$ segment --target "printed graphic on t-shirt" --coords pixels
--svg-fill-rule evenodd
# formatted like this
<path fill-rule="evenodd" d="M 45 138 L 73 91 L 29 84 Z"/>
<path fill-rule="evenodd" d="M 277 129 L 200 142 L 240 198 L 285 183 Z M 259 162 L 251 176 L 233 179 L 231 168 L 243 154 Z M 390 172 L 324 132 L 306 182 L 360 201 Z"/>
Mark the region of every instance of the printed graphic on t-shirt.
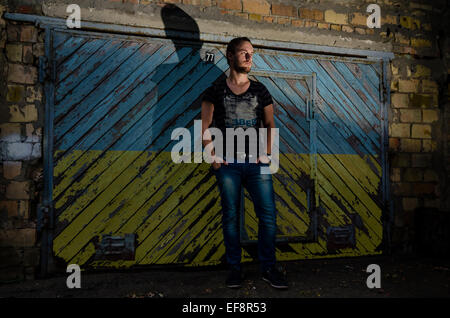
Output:
<path fill-rule="evenodd" d="M 236 128 L 238 127 L 247 128 L 256 126 L 257 122 L 257 118 L 258 102 L 257 96 L 249 93 L 247 93 L 241 96 L 237 96 L 233 94 L 227 94 L 224 96 L 225 118 L 225 124 L 227 128 Z"/>

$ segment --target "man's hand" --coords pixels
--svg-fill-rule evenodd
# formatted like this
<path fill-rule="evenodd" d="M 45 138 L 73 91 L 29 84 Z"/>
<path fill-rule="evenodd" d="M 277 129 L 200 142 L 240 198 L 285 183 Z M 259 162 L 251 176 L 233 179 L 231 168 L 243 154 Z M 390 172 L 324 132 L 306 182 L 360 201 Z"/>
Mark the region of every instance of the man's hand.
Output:
<path fill-rule="evenodd" d="M 262 163 L 266 164 L 270 163 L 271 160 L 266 156 L 268 155 L 261 155 L 263 156 L 259 156 L 256 162 L 257 163 L 261 162 Z"/>
<path fill-rule="evenodd" d="M 219 169 L 222 163 L 226 165 L 228 165 L 228 163 L 222 158 L 218 156 L 214 156 L 216 155 L 212 156 L 213 161 L 212 164 L 214 170 L 215 170 Z"/>

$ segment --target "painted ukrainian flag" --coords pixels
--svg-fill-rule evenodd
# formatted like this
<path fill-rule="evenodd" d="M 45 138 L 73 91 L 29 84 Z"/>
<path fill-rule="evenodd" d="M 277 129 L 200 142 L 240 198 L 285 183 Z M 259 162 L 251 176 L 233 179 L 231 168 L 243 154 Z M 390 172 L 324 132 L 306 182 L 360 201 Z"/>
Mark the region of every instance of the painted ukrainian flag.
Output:
<path fill-rule="evenodd" d="M 215 178 L 206 163 L 172 163 L 171 150 L 177 141 L 171 141 L 171 132 L 178 127 L 187 127 L 193 136 L 194 120 L 200 120 L 202 92 L 228 69 L 221 45 L 204 45 L 201 49 L 188 46 L 174 46 L 170 40 L 144 39 L 59 31 L 54 33 L 52 48 L 58 74 L 54 84 L 54 114 L 53 193 L 56 221 L 53 243 L 53 253 L 68 263 L 97 267 L 128 267 L 136 265 L 160 264 L 209 265 L 223 263 L 225 251 L 221 227 L 221 204 Z M 383 120 L 379 90 L 381 75 L 380 66 L 374 62 L 327 58 L 267 51 L 254 54 L 254 78 L 266 85 L 274 99 L 276 125 L 280 133 L 279 153 L 280 168 L 273 177 L 278 215 L 279 238 L 297 237 L 301 242 L 280 244 L 276 254 L 280 260 L 377 254 L 382 240 L 383 172 Z M 124 236 L 130 234 L 135 236 L 134 256 L 130 259 L 102 259 L 98 253 L 98 244 L 105 235 Z M 330 248 L 328 231 L 331 227 L 350 226 L 354 229 L 354 247 Z M 245 239 L 254 240 L 257 234 L 257 221 L 250 198 L 245 190 L 245 226 L 242 232 Z M 255 259 L 250 247 L 244 250 L 244 260 Z M 206 54 L 214 53 L 214 62 L 203 59 Z"/>

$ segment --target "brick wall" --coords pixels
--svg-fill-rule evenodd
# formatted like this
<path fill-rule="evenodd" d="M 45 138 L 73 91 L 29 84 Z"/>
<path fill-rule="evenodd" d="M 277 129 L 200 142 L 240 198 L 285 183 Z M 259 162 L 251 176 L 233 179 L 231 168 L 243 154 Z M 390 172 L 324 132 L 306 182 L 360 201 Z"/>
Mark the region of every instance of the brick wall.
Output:
<path fill-rule="evenodd" d="M 37 82 L 37 56 L 43 53 L 43 44 L 37 28 L 31 25 L 19 25 L 0 20 L 1 36 L 0 47 L 2 51 L 0 64 L 2 72 L 0 114 L 0 156 L 1 160 L 0 169 L 0 282 L 33 277 L 38 263 L 39 250 L 36 238 L 36 204 L 39 199 L 38 194 L 40 183 L 40 173 L 42 169 L 42 153 L 41 148 L 43 121 L 42 112 L 42 91 Z M 0 12 L 6 8 L 0 6 Z"/>
<path fill-rule="evenodd" d="M 261 29 L 261 38 L 271 38 L 267 30 L 278 30 L 287 35 L 300 31 L 305 35 L 317 35 L 317 44 L 331 45 L 335 42 L 358 48 L 355 43 L 367 43 L 368 49 L 379 50 L 387 46 L 396 55 L 390 66 L 391 78 L 391 106 L 389 110 L 389 158 L 391 187 L 395 212 L 392 234 L 393 252 L 411 252 L 414 233 L 414 212 L 420 208 L 450 211 L 450 198 L 449 175 L 450 167 L 450 127 L 449 85 L 450 62 L 448 34 L 449 9 L 446 0 L 421 1 L 369 0 L 352 0 L 335 2 L 327 0 L 294 1 L 286 0 L 275 1 L 261 0 L 169 0 L 161 1 L 139 0 L 95 1 L 95 9 L 89 18 L 96 21 L 103 21 L 98 17 L 107 9 L 121 14 L 125 12 L 132 14 L 137 20 L 121 19 L 135 25 L 140 13 L 146 13 L 150 7 L 156 13 L 151 19 L 158 20 L 158 10 L 166 3 L 177 4 L 194 18 L 205 23 L 227 22 L 228 27 L 232 26 Z M 0 200 L 0 253 L 12 255 L 9 269 L 20 263 L 22 267 L 16 277 L 32 272 L 29 265 L 37 260 L 35 252 L 39 243 L 35 230 L 36 204 L 39 200 L 42 168 L 43 95 L 41 86 L 37 83 L 37 56 L 43 54 L 42 36 L 34 26 L 7 22 L 3 18 L 0 22 L 1 35 L 0 46 L 0 68 L 4 75 L 0 81 L 1 133 Z M 16 0 L 7 10 L 5 5 L 0 6 L 1 11 L 41 14 L 65 17 L 65 10 L 58 11 L 53 7 L 44 8 L 39 1 Z M 366 26 L 367 15 L 366 8 L 369 3 L 378 3 L 381 8 L 382 24 L 380 29 L 371 29 Z M 87 9 L 92 6 L 93 1 L 78 1 L 81 7 Z M 217 34 L 233 34 L 229 29 L 217 29 Z M 328 36 L 336 41 L 319 42 L 322 35 Z M 303 42 L 304 38 L 298 38 L 297 42 Z"/>

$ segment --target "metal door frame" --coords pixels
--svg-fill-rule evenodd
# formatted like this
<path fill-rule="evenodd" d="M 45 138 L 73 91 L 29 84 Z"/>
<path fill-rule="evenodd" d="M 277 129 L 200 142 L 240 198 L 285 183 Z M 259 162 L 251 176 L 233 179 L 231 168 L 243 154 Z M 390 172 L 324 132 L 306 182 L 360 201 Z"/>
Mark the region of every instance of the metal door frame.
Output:
<path fill-rule="evenodd" d="M 45 30 L 45 56 L 40 58 L 39 77 L 40 82 L 44 84 L 45 102 L 45 123 L 43 141 L 44 185 L 42 201 L 38 206 L 37 215 L 37 228 L 42 240 L 41 247 L 40 270 L 42 277 L 54 270 L 52 252 L 52 230 L 54 226 L 54 215 L 52 197 L 53 176 L 51 172 L 53 162 L 53 100 L 54 88 L 52 82 L 56 77 L 54 73 L 55 67 L 47 67 L 53 65 L 55 59 L 51 56 L 52 32 L 58 30 L 74 33 L 96 32 L 100 34 L 109 33 L 119 37 L 125 35 L 129 38 L 135 36 L 142 40 L 146 37 L 169 39 L 164 30 L 150 27 L 137 27 L 82 21 L 80 29 L 67 29 L 65 18 L 57 18 L 35 15 L 5 12 L 3 19 L 34 24 L 38 27 Z M 393 220 L 393 208 L 390 191 L 389 168 L 387 160 L 388 138 L 388 107 L 390 103 L 390 80 L 389 63 L 396 56 L 391 52 L 366 50 L 291 42 L 287 42 L 256 39 L 252 40 L 254 47 L 265 49 L 277 49 L 295 53 L 333 55 L 359 59 L 381 63 L 382 69 L 382 79 L 380 83 L 381 100 L 382 150 L 382 168 L 383 214 L 382 218 L 385 246 L 390 250 L 390 230 Z M 184 31 L 171 31 L 172 35 L 178 39 L 189 41 L 195 40 L 211 44 L 225 45 L 234 37 L 200 32 L 196 34 Z"/>
<path fill-rule="evenodd" d="M 317 149 L 315 141 L 317 137 L 316 130 L 316 122 L 314 116 L 314 111 L 316 96 L 316 73 L 278 70 L 262 71 L 258 70 L 249 72 L 249 76 L 274 77 L 286 79 L 303 79 L 310 78 L 310 86 L 309 97 L 306 101 L 306 110 L 305 119 L 309 124 L 309 128 L 310 138 L 309 142 L 310 168 L 310 178 L 314 184 L 307 189 L 307 213 L 310 218 L 310 223 L 306 235 L 296 235 L 280 237 L 276 238 L 275 243 L 282 243 L 314 242 L 317 238 L 317 211 L 318 201 L 317 180 L 316 176 L 317 170 Z M 240 241 L 242 245 L 247 245 L 256 244 L 258 240 L 250 240 L 245 229 L 245 214 L 244 191 L 243 187 L 241 191 L 240 214 Z"/>

